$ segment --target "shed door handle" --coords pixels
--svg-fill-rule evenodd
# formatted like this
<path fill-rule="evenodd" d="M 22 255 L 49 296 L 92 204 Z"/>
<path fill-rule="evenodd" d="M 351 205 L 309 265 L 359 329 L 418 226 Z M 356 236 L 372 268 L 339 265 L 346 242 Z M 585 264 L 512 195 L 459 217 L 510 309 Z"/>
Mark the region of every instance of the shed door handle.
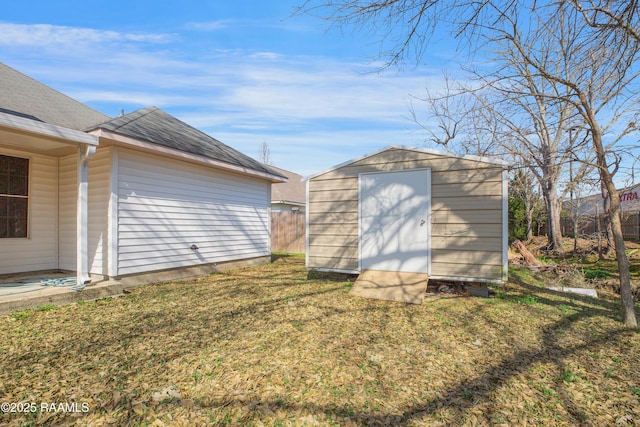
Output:
<path fill-rule="evenodd" d="M 423 218 L 420 222 L 420 226 L 423 226 L 425 224 L 425 220 Z"/>

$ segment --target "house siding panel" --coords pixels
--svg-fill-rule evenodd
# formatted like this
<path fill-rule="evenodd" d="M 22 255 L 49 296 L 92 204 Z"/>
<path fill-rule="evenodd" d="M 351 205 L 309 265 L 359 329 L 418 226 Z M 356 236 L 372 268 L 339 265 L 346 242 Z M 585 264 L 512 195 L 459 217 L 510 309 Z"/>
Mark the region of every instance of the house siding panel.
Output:
<path fill-rule="evenodd" d="M 99 148 L 95 156 L 89 160 L 88 211 L 88 245 L 90 274 L 107 275 L 107 217 L 109 197 L 109 184 L 111 164 L 111 148 Z M 78 154 L 60 158 L 60 204 L 59 211 L 60 243 L 59 268 L 72 271 L 76 270 L 76 249 L 77 189 L 77 170 Z"/>
<path fill-rule="evenodd" d="M 266 256 L 270 254 L 269 208 L 270 204 L 269 183 L 262 180 L 210 169 L 206 167 L 147 154 L 121 149 L 118 156 L 118 275 L 125 275 L 174 268 Z M 199 248 L 196 252 L 189 247 L 194 244 Z"/>
<path fill-rule="evenodd" d="M 59 268 L 72 271 L 76 271 L 76 217 L 77 195 L 77 155 L 71 155 L 59 158 L 59 264 Z"/>
<path fill-rule="evenodd" d="M 358 271 L 359 248 L 357 243 L 358 229 L 358 177 L 360 173 L 431 168 L 432 223 L 431 232 L 432 255 L 431 275 L 435 276 L 500 281 L 503 277 L 503 263 L 502 250 L 503 238 L 502 215 L 503 191 L 501 166 L 474 160 L 457 158 L 410 150 L 390 149 L 311 178 L 308 183 L 308 213 L 309 222 L 307 266 L 312 269 L 343 270 Z"/>
<path fill-rule="evenodd" d="M 57 229 L 57 207 L 58 193 L 57 189 L 58 173 L 57 158 L 11 149 L 0 148 L 0 154 L 26 158 L 30 158 L 29 185 L 29 209 L 28 238 L 0 239 L 0 274 L 6 274 L 22 272 L 54 269 L 58 268 L 57 257 L 58 236 Z"/>
<path fill-rule="evenodd" d="M 98 148 L 96 155 L 89 162 L 89 178 L 88 223 L 89 230 L 88 237 L 88 243 L 90 270 L 92 274 L 107 276 L 108 256 L 108 219 L 110 192 L 111 160 L 112 152 L 112 148 L 107 147 L 103 148 Z"/>

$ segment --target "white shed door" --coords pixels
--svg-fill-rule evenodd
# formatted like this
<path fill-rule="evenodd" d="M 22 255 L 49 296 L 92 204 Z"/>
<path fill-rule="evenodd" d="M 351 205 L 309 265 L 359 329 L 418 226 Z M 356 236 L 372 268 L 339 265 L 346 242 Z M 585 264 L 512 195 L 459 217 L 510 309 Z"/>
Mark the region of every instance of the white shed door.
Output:
<path fill-rule="evenodd" d="M 431 206 L 430 183 L 430 170 L 425 168 L 416 170 L 360 174 L 359 181 L 360 221 L 360 263 L 361 271 L 376 270 L 424 273 L 430 273 L 430 212 Z"/>

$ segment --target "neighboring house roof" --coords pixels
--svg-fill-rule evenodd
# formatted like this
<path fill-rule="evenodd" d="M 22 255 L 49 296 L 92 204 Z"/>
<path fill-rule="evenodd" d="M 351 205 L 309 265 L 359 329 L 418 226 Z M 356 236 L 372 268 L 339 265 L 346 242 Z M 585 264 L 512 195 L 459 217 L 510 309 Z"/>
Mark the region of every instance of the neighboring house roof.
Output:
<path fill-rule="evenodd" d="M 6 113 L 71 129 L 83 131 L 93 125 L 110 119 L 110 117 L 99 112 L 82 103 L 71 98 L 19 72 L 0 62 L 0 112 Z"/>
<path fill-rule="evenodd" d="M 252 158 L 228 146 L 214 138 L 180 120 L 156 107 L 148 107 L 121 116 L 99 124 L 89 130 L 101 129 L 125 136 L 153 143 L 185 152 L 198 155 L 233 165 L 277 176 L 282 176 Z"/>
<path fill-rule="evenodd" d="M 288 182 L 282 183 L 272 184 L 272 194 L 271 196 L 272 202 L 280 202 L 298 204 L 306 204 L 306 185 L 303 181 L 303 176 L 286 170 L 269 165 L 269 167 L 279 174 L 288 178 Z"/>

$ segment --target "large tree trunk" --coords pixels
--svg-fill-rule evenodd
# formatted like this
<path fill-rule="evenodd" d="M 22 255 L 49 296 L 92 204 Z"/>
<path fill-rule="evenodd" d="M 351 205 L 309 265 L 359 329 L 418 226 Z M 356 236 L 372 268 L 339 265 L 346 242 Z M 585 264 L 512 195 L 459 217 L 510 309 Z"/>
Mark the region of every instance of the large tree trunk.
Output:
<path fill-rule="evenodd" d="M 526 194 L 524 199 L 524 203 L 526 222 L 526 240 L 529 241 L 532 239 L 533 233 L 532 229 L 533 217 L 533 205 L 528 194 Z"/>
<path fill-rule="evenodd" d="M 601 178 L 601 191 L 603 202 L 603 213 L 607 214 L 604 218 L 604 232 L 607 243 L 607 245 L 604 251 L 604 255 L 608 255 L 614 247 L 615 243 L 612 239 L 613 234 L 611 220 L 608 214 L 610 210 L 611 206 L 610 201 L 611 197 L 603 180 Z"/>
<path fill-rule="evenodd" d="M 607 213 L 611 226 L 611 230 L 614 243 L 616 257 L 618 265 L 621 301 L 621 312 L 624 324 L 631 327 L 638 327 L 635 311 L 634 297 L 631 290 L 629 265 L 629 261 L 625 251 L 625 244 L 623 236 L 621 216 L 620 213 L 620 198 L 608 168 L 599 128 L 592 126 L 592 138 L 597 157 L 600 176 L 603 184 L 609 195 L 609 206 Z"/>
<path fill-rule="evenodd" d="M 532 228 L 533 222 L 533 209 L 528 209 L 526 213 L 526 222 L 527 220 L 526 227 L 526 236 L 527 242 L 531 240 L 533 236 L 533 226 Z"/>
<path fill-rule="evenodd" d="M 604 258 L 602 247 L 602 234 L 601 227 L 600 214 L 598 208 L 596 204 L 595 209 L 596 214 L 595 217 L 596 228 L 598 243 L 598 260 L 603 262 Z"/>
<path fill-rule="evenodd" d="M 619 200 L 617 190 L 612 195 L 612 202 L 611 204 L 612 208 L 610 212 L 611 218 L 611 225 L 615 248 L 616 257 L 618 264 L 620 279 L 621 306 L 623 321 L 627 326 L 637 327 L 637 319 L 635 313 L 635 304 L 633 295 L 630 284 L 630 270 L 629 261 L 625 251 L 625 244 L 623 236 L 622 225 L 619 208 Z M 613 201 L 614 196 L 618 201 Z M 617 205 L 614 211 L 613 205 Z"/>
<path fill-rule="evenodd" d="M 547 217 L 547 224 L 548 250 L 557 251 L 561 250 L 563 245 L 563 240 L 561 230 L 560 216 L 561 208 L 557 195 L 555 183 L 547 182 L 545 186 L 543 186 L 543 195 L 545 202 Z"/>

